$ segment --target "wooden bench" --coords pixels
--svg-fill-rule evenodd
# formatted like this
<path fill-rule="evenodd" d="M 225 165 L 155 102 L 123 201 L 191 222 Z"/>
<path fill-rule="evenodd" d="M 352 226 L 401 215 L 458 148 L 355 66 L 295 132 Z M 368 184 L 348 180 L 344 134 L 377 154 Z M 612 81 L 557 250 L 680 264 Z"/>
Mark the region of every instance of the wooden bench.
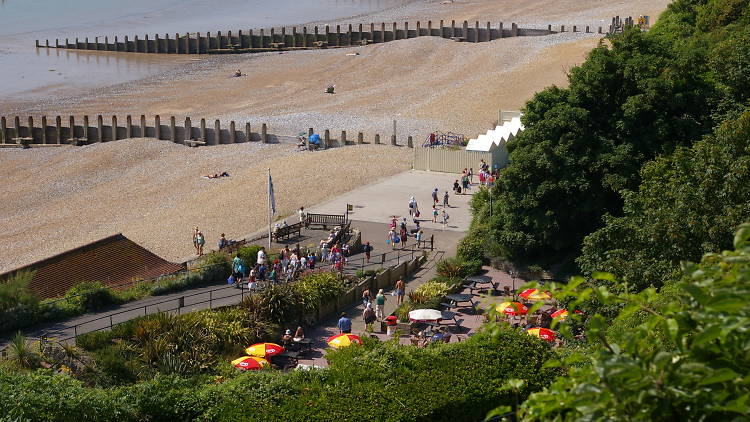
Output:
<path fill-rule="evenodd" d="M 285 47 L 285 43 L 281 42 L 273 42 L 271 43 L 270 44 L 271 48 L 281 49 Z"/>
<path fill-rule="evenodd" d="M 198 139 L 189 139 L 184 141 L 185 145 L 192 147 L 205 146 L 206 142 L 202 140 Z"/>
<path fill-rule="evenodd" d="M 301 234 L 301 230 L 303 227 L 303 223 L 297 223 L 284 227 L 280 227 L 272 232 L 272 239 L 278 242 L 279 239 L 284 238 L 290 238 L 293 233 L 296 233 L 299 237 Z"/>
<path fill-rule="evenodd" d="M 343 226 L 347 223 L 345 215 L 314 214 L 308 214 L 307 218 L 305 221 L 305 227 L 314 226 L 320 226 L 326 230 L 329 226 Z"/>

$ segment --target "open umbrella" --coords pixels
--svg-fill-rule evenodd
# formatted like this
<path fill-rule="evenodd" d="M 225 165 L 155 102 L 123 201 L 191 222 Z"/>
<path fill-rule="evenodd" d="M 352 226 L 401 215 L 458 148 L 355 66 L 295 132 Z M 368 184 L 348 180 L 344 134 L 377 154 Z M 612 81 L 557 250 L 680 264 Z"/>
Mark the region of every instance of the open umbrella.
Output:
<path fill-rule="evenodd" d="M 432 309 L 420 309 L 409 312 L 409 322 L 438 322 L 442 320 L 442 312 L 438 310 Z"/>
<path fill-rule="evenodd" d="M 537 289 L 527 289 L 519 294 L 520 297 L 529 300 L 536 301 L 547 300 L 552 299 L 551 295 L 547 292 L 544 292 Z"/>
<path fill-rule="evenodd" d="M 528 308 L 524 305 L 518 302 L 504 302 L 496 306 L 496 311 L 509 315 L 524 315 L 528 313 Z"/>
<path fill-rule="evenodd" d="M 245 349 L 245 351 L 249 356 L 253 356 L 257 357 L 266 358 L 280 354 L 284 352 L 284 348 L 278 344 L 272 343 L 257 343 L 259 344 L 254 344 Z"/>
<path fill-rule="evenodd" d="M 540 338 L 546 341 L 551 342 L 555 340 L 555 333 L 549 329 L 537 327 L 527 329 L 527 333 Z"/>
<path fill-rule="evenodd" d="M 564 309 L 561 309 L 556 311 L 550 315 L 553 318 L 557 318 L 561 321 L 563 321 L 567 318 L 568 314 L 568 311 Z"/>
<path fill-rule="evenodd" d="M 327 342 L 330 347 L 337 348 L 347 347 L 353 344 L 362 344 L 361 340 L 358 335 L 344 333 L 343 334 L 335 335 L 329 338 Z"/>
<path fill-rule="evenodd" d="M 266 359 L 260 357 L 254 356 L 244 356 L 239 358 L 232 361 L 231 363 L 236 367 L 243 370 L 258 370 L 270 364 Z"/>

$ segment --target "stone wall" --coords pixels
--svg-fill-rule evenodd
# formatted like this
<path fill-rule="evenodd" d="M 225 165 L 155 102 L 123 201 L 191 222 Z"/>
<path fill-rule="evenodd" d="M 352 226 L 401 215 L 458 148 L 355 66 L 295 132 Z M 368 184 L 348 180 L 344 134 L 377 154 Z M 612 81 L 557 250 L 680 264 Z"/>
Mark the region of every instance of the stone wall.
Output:
<path fill-rule="evenodd" d="M 501 22 L 495 24 L 476 21 L 472 23 L 440 20 L 439 23 L 430 21 L 405 22 L 400 28 L 396 22 L 375 24 L 354 24 L 306 28 L 308 27 L 274 28 L 256 30 L 200 33 L 148 35 L 119 38 L 107 36 L 103 37 L 66 39 L 44 40 L 43 44 L 36 40 L 36 48 L 58 48 L 101 51 L 132 52 L 162 54 L 217 54 L 342 47 L 380 43 L 423 36 L 432 36 L 470 42 L 485 42 L 507 37 L 549 35 L 555 33 L 550 25 L 545 29 L 519 28 L 516 23 L 506 26 Z M 559 32 L 564 32 L 564 25 Z"/>

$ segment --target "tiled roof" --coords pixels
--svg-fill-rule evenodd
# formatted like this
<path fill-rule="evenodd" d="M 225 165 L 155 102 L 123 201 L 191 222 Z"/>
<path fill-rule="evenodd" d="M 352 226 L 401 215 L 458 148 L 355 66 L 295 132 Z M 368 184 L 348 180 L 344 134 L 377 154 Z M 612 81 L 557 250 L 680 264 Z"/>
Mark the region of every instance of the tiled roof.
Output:
<path fill-rule="evenodd" d="M 161 258 L 120 234 L 117 234 L 100 240 L 62 253 L 1 275 L 0 280 L 5 279 L 7 275 L 20 271 L 29 270 L 37 271 L 29 286 L 41 298 L 48 298 L 60 296 L 77 283 L 84 281 L 99 281 L 114 288 L 121 288 L 133 281 L 152 278 L 160 275 L 173 273 L 183 268 L 180 264 L 172 263 Z"/>

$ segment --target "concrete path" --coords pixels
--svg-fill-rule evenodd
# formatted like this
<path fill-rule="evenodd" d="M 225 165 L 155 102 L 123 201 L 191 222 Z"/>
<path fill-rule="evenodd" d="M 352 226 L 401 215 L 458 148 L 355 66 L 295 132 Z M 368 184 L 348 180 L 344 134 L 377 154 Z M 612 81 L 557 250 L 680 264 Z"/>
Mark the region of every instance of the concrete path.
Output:
<path fill-rule="evenodd" d="M 411 224 L 408 205 L 411 196 L 415 196 L 420 212 L 421 227 L 466 232 L 472 219 L 468 204 L 472 195 L 453 195 L 452 187 L 454 181 L 460 177 L 454 174 L 411 170 L 375 183 L 353 190 L 325 203 L 310 207 L 308 211 L 312 213 L 331 214 L 341 214 L 346 211 L 346 204 L 354 205 L 350 218 L 360 221 L 367 221 L 383 223 L 389 222 L 392 216 L 406 217 Z M 449 192 L 449 206 L 447 210 L 449 217 L 447 228 L 439 223 L 432 223 L 432 191 L 437 187 L 440 193 L 439 197 L 441 205 L 444 192 Z M 477 191 L 476 185 L 470 192 Z M 442 206 L 438 206 L 438 211 L 442 210 Z"/>

